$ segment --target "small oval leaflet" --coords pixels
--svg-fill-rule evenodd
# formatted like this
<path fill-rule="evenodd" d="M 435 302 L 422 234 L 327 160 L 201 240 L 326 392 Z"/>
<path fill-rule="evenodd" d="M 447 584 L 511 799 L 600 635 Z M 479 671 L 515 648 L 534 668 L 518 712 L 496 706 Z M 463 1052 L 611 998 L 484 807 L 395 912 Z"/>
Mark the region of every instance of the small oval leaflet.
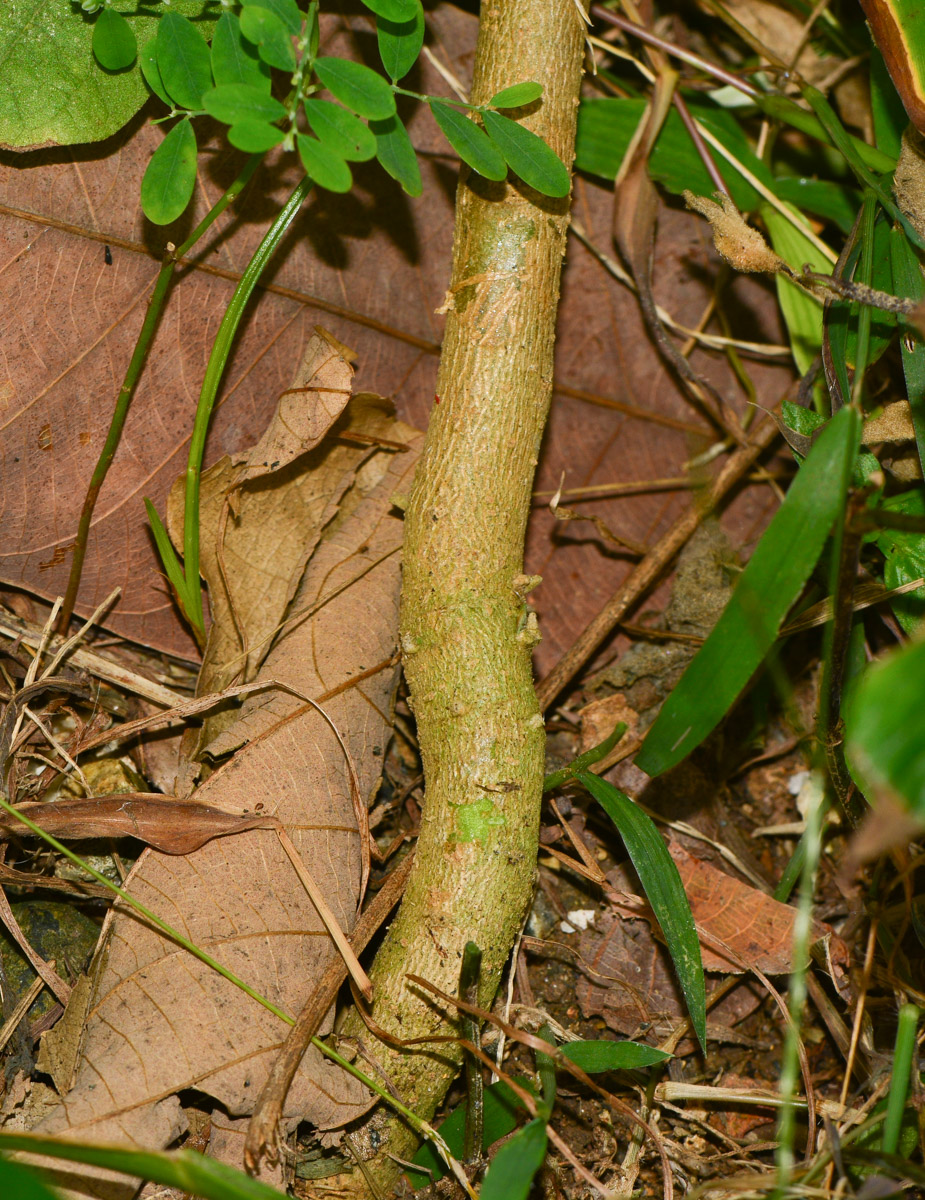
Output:
<path fill-rule="evenodd" d="M 249 6 L 242 9 L 240 20 L 241 31 L 244 38 L 257 46 L 260 58 L 270 66 L 282 70 L 293 70 L 296 64 L 295 55 L 290 35 L 286 27 L 275 13 L 262 6 Z"/>
<path fill-rule="evenodd" d="M 491 110 L 486 110 L 483 114 L 486 130 L 510 167 L 527 185 L 545 195 L 553 197 L 565 197 L 570 189 L 570 180 L 568 171 L 555 153 L 541 138 L 516 122 Z"/>
<path fill-rule="evenodd" d="M 118 71 L 131 66 L 137 55 L 137 45 L 134 33 L 123 15 L 110 8 L 104 8 L 98 16 L 94 26 L 92 41 L 93 53 L 100 65 L 107 70 Z"/>
<path fill-rule="evenodd" d="M 141 184 L 141 203 L 146 216 L 155 224 L 166 225 L 179 217 L 186 207 L 192 195 L 196 174 L 196 140 L 190 120 L 185 117 L 169 131 L 149 162 Z"/>
<path fill-rule="evenodd" d="M 164 86 L 157 63 L 156 46 L 156 38 L 151 38 L 142 48 L 139 53 L 139 63 L 143 77 L 151 90 L 166 106 L 171 107 L 171 101 Z"/>
<path fill-rule="evenodd" d="M 381 18 L 398 23 L 407 22 L 413 20 L 418 12 L 422 12 L 420 0 L 363 0 L 364 5 Z"/>
<path fill-rule="evenodd" d="M 490 106 L 497 108 L 515 108 L 530 104 L 541 97 L 543 88 L 540 83 L 533 81 L 526 81 L 503 89 L 495 94 L 489 102 Z"/>
<path fill-rule="evenodd" d="M 418 160 L 406 129 L 396 114 L 382 121 L 370 121 L 370 128 L 376 137 L 377 147 L 376 157 L 386 172 L 401 185 L 405 192 L 414 197 L 420 196 L 423 189 Z"/>
<path fill-rule="evenodd" d="M 281 103 L 261 89 L 248 84 L 222 84 L 204 93 L 202 103 L 206 111 L 217 120 L 229 125 L 234 125 L 247 120 L 260 120 L 264 122 L 271 122 L 282 119 L 287 115 L 287 111 Z"/>
<path fill-rule="evenodd" d="M 171 100 L 180 108 L 195 110 L 200 107 L 202 94 L 212 86 L 210 50 L 204 39 L 192 22 L 176 13 L 167 11 L 160 19 L 156 40 L 157 64 L 164 87 Z"/>
<path fill-rule="evenodd" d="M 350 169 L 345 161 L 316 139 L 300 134 L 297 138 L 299 153 L 307 173 L 318 186 L 337 193 L 346 193 L 352 187 L 352 177 Z"/>
<path fill-rule="evenodd" d="M 225 11 L 217 23 L 213 35 L 211 49 L 211 63 L 215 85 L 247 84 L 269 93 L 271 83 L 269 67 L 259 59 L 253 44 L 243 38 L 238 17 L 233 13 Z"/>
<path fill-rule="evenodd" d="M 348 60 L 323 55 L 315 60 L 315 70 L 318 77 L 329 91 L 348 108 L 367 119 L 383 120 L 396 112 L 395 97 L 386 81 L 365 65 Z"/>
<path fill-rule="evenodd" d="M 399 80 L 409 72 L 417 59 L 422 47 L 425 33 L 424 12 L 419 6 L 416 16 L 409 21 L 397 22 L 380 18 L 377 22 L 377 38 L 380 57 L 387 73 L 392 80 Z"/>
<path fill-rule="evenodd" d="M 485 132 L 455 109 L 438 101 L 432 101 L 430 107 L 436 121 L 452 146 L 466 163 L 485 178 L 496 181 L 504 180 L 507 175 L 507 165 L 501 153 Z"/>
<path fill-rule="evenodd" d="M 260 119 L 245 119 L 232 125 L 228 131 L 228 140 L 233 146 L 247 153 L 263 153 L 281 143 L 286 135 L 282 130 Z"/>
<path fill-rule="evenodd" d="M 366 161 L 375 157 L 377 150 L 376 137 L 360 119 L 339 105 L 323 99 L 313 99 L 305 103 L 305 111 L 308 122 L 318 139 L 338 155 L 348 161 Z"/>

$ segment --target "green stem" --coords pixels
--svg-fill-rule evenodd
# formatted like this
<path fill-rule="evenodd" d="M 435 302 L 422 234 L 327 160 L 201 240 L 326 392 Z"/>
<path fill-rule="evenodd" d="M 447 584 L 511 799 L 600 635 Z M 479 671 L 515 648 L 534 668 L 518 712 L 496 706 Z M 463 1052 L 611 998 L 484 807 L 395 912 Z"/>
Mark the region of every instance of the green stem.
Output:
<path fill-rule="evenodd" d="M 184 527 L 184 565 L 186 585 L 185 610 L 197 633 L 202 635 L 204 628 L 201 590 L 199 582 L 199 500 L 201 471 L 206 438 L 213 406 L 234 338 L 250 297 L 268 261 L 277 248 L 313 185 L 313 181 L 306 175 L 296 188 L 265 235 L 242 275 L 224 315 L 213 345 L 202 386 L 191 439 L 186 477 Z"/>
<path fill-rule="evenodd" d="M 130 405 L 156 331 L 173 276 L 173 269 L 178 259 L 182 258 L 221 214 L 240 194 L 262 159 L 262 155 L 251 155 L 241 172 L 182 245 L 175 249 L 168 248 L 154 285 L 140 332 L 118 396 L 105 442 L 90 480 L 78 524 L 67 587 L 56 628 L 61 635 L 66 634 L 78 594 L 92 519 L 98 497 L 106 478 L 120 440 Z"/>

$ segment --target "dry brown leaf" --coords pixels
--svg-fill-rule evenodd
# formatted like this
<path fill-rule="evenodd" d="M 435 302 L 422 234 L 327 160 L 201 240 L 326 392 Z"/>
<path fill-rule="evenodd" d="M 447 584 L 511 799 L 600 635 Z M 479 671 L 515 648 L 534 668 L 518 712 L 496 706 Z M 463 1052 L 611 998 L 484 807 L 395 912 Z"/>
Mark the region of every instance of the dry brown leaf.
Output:
<path fill-rule="evenodd" d="M 137 1141 L 149 1146 L 165 1146 L 182 1131 L 183 1119 L 176 1093 L 189 1087 L 212 1096 L 233 1117 L 248 1115 L 289 1027 L 196 959 L 155 933 L 119 902 L 109 917 L 95 968 L 94 1000 L 75 1086 L 41 1130 L 96 1140 Z M 126 881 L 130 892 L 290 1015 L 296 1016 L 312 984 L 336 952 L 273 831 L 257 830 L 212 842 L 180 859 L 146 850 Z M 389 662 L 396 645 L 401 517 L 391 505 L 392 494 L 408 490 L 417 445 L 409 454 L 375 453 L 346 499 L 346 508 L 316 549 L 294 604 L 317 609 L 275 644 L 261 671 L 308 696 L 319 696 L 353 680 L 377 662 Z M 349 773 L 341 745 L 318 709 L 283 695 L 273 706 L 243 712 L 250 743 L 199 787 L 195 800 L 228 812 L 256 811 L 282 821 L 343 929 L 351 930 L 360 894 L 362 859 Z M 378 787 L 396 672 L 389 666 L 326 700 L 324 711 L 342 735 L 355 765 L 364 804 Z M 304 1118 L 323 1128 L 341 1126 L 368 1105 L 365 1090 L 310 1049 L 297 1075 L 285 1110 L 288 1128 Z"/>
<path fill-rule="evenodd" d="M 54 837 L 67 840 L 132 837 L 167 854 L 189 854 L 214 838 L 258 828 L 276 828 L 277 821 L 264 814 L 242 811 L 238 814 L 211 807 L 194 800 L 183 800 L 154 793 L 122 793 L 19 805 L 16 809 Z M 4 812 L 0 814 L 0 828 L 18 834 L 25 832 L 22 824 L 11 814 Z"/>

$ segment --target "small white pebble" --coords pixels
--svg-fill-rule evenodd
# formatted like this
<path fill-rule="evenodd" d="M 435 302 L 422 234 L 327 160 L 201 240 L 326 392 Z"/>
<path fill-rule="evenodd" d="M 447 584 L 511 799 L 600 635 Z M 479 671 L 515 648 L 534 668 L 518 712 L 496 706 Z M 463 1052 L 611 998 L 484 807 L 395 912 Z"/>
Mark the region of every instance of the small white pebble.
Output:
<path fill-rule="evenodd" d="M 567 920 L 576 928 L 583 931 L 594 925 L 596 914 L 596 910 L 574 910 L 567 913 Z"/>
<path fill-rule="evenodd" d="M 795 772 L 789 779 L 787 786 L 791 795 L 798 796 L 811 773 L 807 770 Z"/>
<path fill-rule="evenodd" d="M 560 930 L 564 933 L 568 934 L 576 932 L 575 928 L 567 921 L 562 921 L 560 924 Z"/>

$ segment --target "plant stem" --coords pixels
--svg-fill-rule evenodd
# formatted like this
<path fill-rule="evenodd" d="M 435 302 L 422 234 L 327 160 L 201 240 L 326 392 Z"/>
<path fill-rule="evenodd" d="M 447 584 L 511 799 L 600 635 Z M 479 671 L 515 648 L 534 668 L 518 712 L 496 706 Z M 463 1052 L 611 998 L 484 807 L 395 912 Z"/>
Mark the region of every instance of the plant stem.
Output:
<path fill-rule="evenodd" d="M 205 631 L 199 575 L 199 500 L 202 463 L 211 413 L 232 344 L 248 301 L 264 268 L 281 241 L 313 185 L 313 181 L 306 175 L 296 188 L 268 230 L 247 266 L 235 290 L 223 317 L 210 354 L 197 407 L 190 445 L 186 475 L 184 526 L 184 568 L 187 590 L 184 607 L 188 617 L 199 635 Z"/>
<path fill-rule="evenodd" d="M 400 637 L 426 777 L 426 811 L 405 898 L 374 963 L 374 1021 L 399 1038 L 457 1035 L 460 1021 L 407 981 L 412 973 L 455 995 L 461 958 L 467 941 L 477 941 L 483 956 L 478 990 L 481 1006 L 489 1006 L 533 891 L 544 764 L 544 728 L 532 682 L 531 657 L 536 627 L 521 598 L 524 539 L 536 463 L 551 396 L 555 321 L 569 200 L 550 200 L 510 183 L 489 183 L 464 172 L 458 189 L 449 311 L 436 391 L 442 402 L 433 409 L 406 516 Z M 572 0 L 482 0 L 472 93 L 473 104 L 484 104 L 500 89 L 527 76 L 543 85 L 543 103 L 524 122 L 571 165 L 585 28 Z M 397 1051 L 378 1045 L 374 1053 L 390 1083 L 417 1114 L 431 1117 L 463 1058 L 459 1045 L 448 1042 L 432 1049 Z M 372 1177 L 386 1192 L 398 1169 L 391 1156 L 407 1157 L 415 1139 L 405 1125 L 381 1110 L 365 1122 L 358 1139 Z M 344 1032 L 366 1037 L 364 1028 L 352 1013 Z M 363 1191 L 365 1181 L 354 1175 L 345 1186 Z"/>
<path fill-rule="evenodd" d="M 916 1029 L 920 1014 L 919 1007 L 908 1002 L 900 1010 L 893 1060 L 892 1083 L 888 1096 L 886 1113 L 882 1133 L 881 1150 L 887 1154 L 894 1154 L 898 1152 L 916 1042 Z"/>
<path fill-rule="evenodd" d="M 241 172 L 186 240 L 179 248 L 168 247 L 149 300 L 144 320 L 118 396 L 105 442 L 90 480 L 79 520 L 73 551 L 70 573 L 56 629 L 60 635 L 66 634 L 78 595 L 92 518 L 96 503 L 117 449 L 134 392 L 147 358 L 173 277 L 173 269 L 178 259 L 182 258 L 230 204 L 238 197 L 260 163 L 262 155 L 251 155 Z"/>

